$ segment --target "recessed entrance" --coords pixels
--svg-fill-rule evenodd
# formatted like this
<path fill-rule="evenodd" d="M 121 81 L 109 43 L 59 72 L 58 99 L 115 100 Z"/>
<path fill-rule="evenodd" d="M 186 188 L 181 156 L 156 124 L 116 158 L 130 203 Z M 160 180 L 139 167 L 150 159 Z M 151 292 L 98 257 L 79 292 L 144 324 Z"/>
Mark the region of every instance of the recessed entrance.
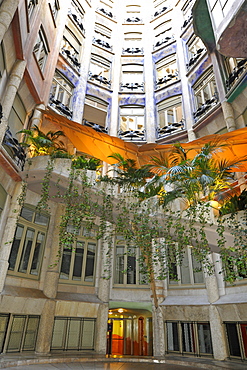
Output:
<path fill-rule="evenodd" d="M 107 341 L 107 355 L 119 355 L 152 356 L 153 351 L 152 334 L 152 318 L 151 313 L 147 310 L 132 310 L 120 308 L 109 310 Z"/>

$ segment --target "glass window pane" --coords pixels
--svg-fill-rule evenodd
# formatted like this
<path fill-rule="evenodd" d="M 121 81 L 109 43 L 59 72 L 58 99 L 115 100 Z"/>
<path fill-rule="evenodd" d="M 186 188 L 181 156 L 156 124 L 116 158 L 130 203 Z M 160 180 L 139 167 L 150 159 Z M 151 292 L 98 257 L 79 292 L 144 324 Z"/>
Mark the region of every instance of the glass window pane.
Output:
<path fill-rule="evenodd" d="M 197 261 L 193 255 L 192 256 L 193 271 L 194 283 L 203 283 L 204 281 L 204 276 L 200 262 Z"/>
<path fill-rule="evenodd" d="M 30 273 L 33 275 L 38 275 L 39 268 L 41 263 L 41 252 L 43 248 L 45 238 L 45 234 L 40 232 L 38 232 L 38 233 L 35 246 L 32 263 Z"/>
<path fill-rule="evenodd" d="M 19 226 L 17 226 L 13 243 L 9 259 L 9 270 L 12 270 L 12 272 L 15 268 L 16 261 L 18 253 L 21 240 L 24 228 L 25 227 Z"/>
<path fill-rule="evenodd" d="M 7 352 L 12 352 L 17 351 L 19 352 L 21 348 L 20 349 L 22 339 L 25 321 L 26 318 L 23 316 L 14 316 L 13 319 L 9 340 L 7 348 Z"/>
<path fill-rule="evenodd" d="M 68 249 L 64 249 L 63 254 L 61 266 L 60 278 L 63 279 L 69 279 L 70 267 L 71 262 L 72 250 L 67 248 Z"/>
<path fill-rule="evenodd" d="M 166 326 L 167 328 L 167 345 L 168 351 L 179 351 L 179 342 L 178 327 L 178 323 L 174 322 L 167 322 Z"/>
<path fill-rule="evenodd" d="M 123 284 L 124 282 L 124 250 L 125 250 L 124 246 L 117 246 L 116 249 L 116 261 L 115 278 L 115 283 L 119 284 Z"/>
<path fill-rule="evenodd" d="M 71 319 L 73 320 L 69 320 L 68 325 L 69 325 L 68 334 L 67 345 L 67 349 L 78 349 L 79 345 L 80 333 L 80 319 Z"/>
<path fill-rule="evenodd" d="M 85 281 L 92 282 L 93 282 L 94 276 L 94 272 L 95 254 L 96 244 L 94 243 L 88 243 L 87 254 L 86 266 L 85 273 Z"/>
<path fill-rule="evenodd" d="M 77 242 L 76 251 L 74 252 L 75 254 L 74 264 L 73 275 L 72 279 L 75 280 L 81 280 L 82 272 L 82 267 L 84 252 L 84 242 Z"/>
<path fill-rule="evenodd" d="M 8 324 L 9 319 L 9 315 L 7 314 L 1 314 L 0 317 L 0 352 L 2 352 L 3 347 L 5 339 L 7 326 Z"/>
<path fill-rule="evenodd" d="M 193 325 L 192 323 L 181 323 L 182 332 L 182 336 L 183 352 L 195 352 L 195 335 Z"/>
<path fill-rule="evenodd" d="M 26 332 L 23 348 L 23 350 L 30 350 L 34 351 L 35 350 L 36 340 L 39 322 L 39 317 L 37 316 L 30 316 L 28 319 L 27 327 Z"/>
<path fill-rule="evenodd" d="M 95 324 L 95 320 L 85 320 L 84 318 L 82 336 L 81 345 L 81 349 L 94 349 L 94 338 Z"/>
<path fill-rule="evenodd" d="M 55 318 L 53 333 L 51 349 L 64 349 L 64 345 L 66 333 L 67 323 L 67 319 L 57 319 Z"/>
<path fill-rule="evenodd" d="M 242 334 L 243 344 L 245 356 L 247 359 L 247 323 L 242 323 L 244 324 L 240 324 L 241 332 Z"/>
<path fill-rule="evenodd" d="M 46 226 L 47 226 L 49 221 L 49 217 L 42 214 L 37 213 L 35 216 L 35 220 L 34 222 L 39 225 Z"/>
<path fill-rule="evenodd" d="M 21 211 L 21 212 L 20 216 L 26 220 L 32 222 L 34 211 L 30 209 L 23 207 Z"/>
<path fill-rule="evenodd" d="M 136 256 L 134 255 L 133 254 L 135 254 L 135 251 L 132 251 L 128 252 L 132 254 L 133 255 L 128 255 L 127 258 L 127 284 L 136 284 Z"/>
<path fill-rule="evenodd" d="M 202 353 L 213 354 L 212 344 L 211 337 L 210 327 L 209 323 L 198 323 L 197 325 L 198 331 L 199 349 L 200 354 Z"/>
<path fill-rule="evenodd" d="M 32 229 L 27 229 L 27 230 L 23 247 L 22 254 L 20 262 L 18 271 L 21 272 L 26 273 L 27 271 L 29 259 L 31 251 L 32 245 L 34 238 L 34 230 Z"/>
<path fill-rule="evenodd" d="M 237 325 L 234 323 L 226 323 L 226 328 L 228 340 L 229 349 L 231 357 L 232 356 L 241 357 L 241 353 L 239 339 L 237 329 Z"/>

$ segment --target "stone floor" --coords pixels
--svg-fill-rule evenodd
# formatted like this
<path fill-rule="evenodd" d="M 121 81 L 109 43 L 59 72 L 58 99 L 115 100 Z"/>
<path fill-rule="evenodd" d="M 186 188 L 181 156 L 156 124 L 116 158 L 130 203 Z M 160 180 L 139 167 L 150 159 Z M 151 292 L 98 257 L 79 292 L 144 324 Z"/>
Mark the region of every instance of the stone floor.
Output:
<path fill-rule="evenodd" d="M 178 356 L 174 356 L 168 355 L 164 358 L 156 359 L 152 357 L 129 357 L 107 358 L 103 356 L 89 354 L 82 355 L 65 353 L 53 354 L 50 356 L 38 356 L 33 353 L 21 353 L 16 354 L 5 354 L 0 355 L 0 369 L 19 370 L 70 370 L 74 369 L 87 370 L 194 370 L 198 369 L 217 370 L 247 370 L 247 362 L 224 361 L 222 362 L 216 361 L 211 358 L 205 358 Z"/>

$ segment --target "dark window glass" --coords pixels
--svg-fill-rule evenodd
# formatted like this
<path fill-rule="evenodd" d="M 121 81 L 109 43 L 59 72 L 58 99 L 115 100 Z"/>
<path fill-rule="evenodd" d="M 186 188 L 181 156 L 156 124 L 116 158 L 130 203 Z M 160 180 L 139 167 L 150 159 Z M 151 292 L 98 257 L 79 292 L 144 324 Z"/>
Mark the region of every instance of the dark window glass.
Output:
<path fill-rule="evenodd" d="M 229 350 L 231 356 L 241 357 L 241 353 L 239 339 L 237 329 L 237 325 L 234 323 L 226 323 L 226 328 L 228 340 Z"/>

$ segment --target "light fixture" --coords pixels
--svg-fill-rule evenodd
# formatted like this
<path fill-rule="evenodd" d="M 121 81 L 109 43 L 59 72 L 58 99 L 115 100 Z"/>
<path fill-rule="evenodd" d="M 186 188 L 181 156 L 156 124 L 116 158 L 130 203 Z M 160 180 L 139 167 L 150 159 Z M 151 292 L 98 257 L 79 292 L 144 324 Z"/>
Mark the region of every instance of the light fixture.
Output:
<path fill-rule="evenodd" d="M 121 308 L 119 309 L 118 310 L 119 313 L 123 313 L 125 311 Z"/>

